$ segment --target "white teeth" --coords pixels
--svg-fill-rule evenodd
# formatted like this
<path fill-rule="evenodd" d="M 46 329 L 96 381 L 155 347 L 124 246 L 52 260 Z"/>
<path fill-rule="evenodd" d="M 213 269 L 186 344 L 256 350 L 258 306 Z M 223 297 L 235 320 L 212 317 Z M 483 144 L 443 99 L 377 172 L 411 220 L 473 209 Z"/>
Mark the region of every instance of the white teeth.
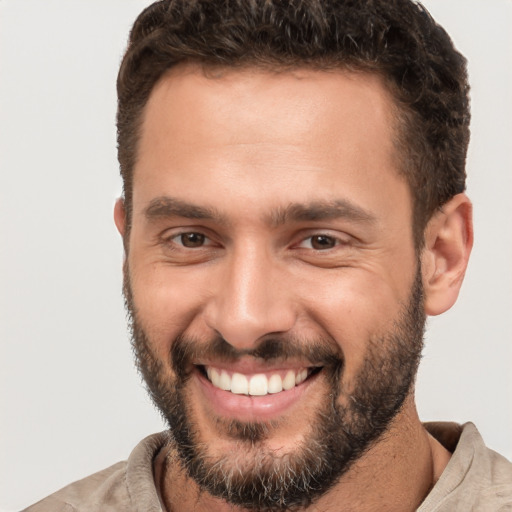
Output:
<path fill-rule="evenodd" d="M 249 385 L 247 377 L 245 375 L 238 373 L 233 373 L 231 380 L 231 392 L 235 394 L 249 394 Z"/>
<path fill-rule="evenodd" d="M 220 387 L 220 375 L 218 371 L 214 368 L 211 368 L 209 377 L 211 381 L 215 387 Z"/>
<path fill-rule="evenodd" d="M 268 394 L 268 386 L 267 377 L 263 374 L 259 374 L 252 376 L 249 382 L 249 394 L 255 396 L 262 396 Z"/>
<path fill-rule="evenodd" d="M 279 373 L 273 374 L 269 378 L 264 374 L 256 374 L 249 378 L 246 375 L 234 372 L 231 376 L 226 370 L 219 370 L 213 367 L 206 367 L 206 373 L 213 386 L 226 391 L 230 391 L 235 394 L 242 394 L 254 396 L 263 396 L 278 393 L 284 390 L 289 390 L 305 381 L 308 375 L 308 370 L 305 368 L 298 370 L 288 370 L 283 379 Z"/>
<path fill-rule="evenodd" d="M 283 389 L 286 390 L 293 389 L 291 388 L 295 387 L 295 382 L 296 378 L 295 376 L 295 372 L 291 370 L 289 370 L 283 380 Z"/>
<path fill-rule="evenodd" d="M 231 378 L 230 378 L 228 373 L 224 370 L 222 370 L 221 373 L 219 382 L 219 386 L 221 389 L 229 391 L 231 388 Z"/>
<path fill-rule="evenodd" d="M 283 389 L 283 385 L 281 376 L 277 374 L 273 374 L 268 381 L 268 393 L 277 393 L 282 391 Z"/>
<path fill-rule="evenodd" d="M 298 385 L 304 381 L 307 377 L 307 369 L 302 369 L 301 371 L 297 372 L 295 379 L 295 384 Z"/>

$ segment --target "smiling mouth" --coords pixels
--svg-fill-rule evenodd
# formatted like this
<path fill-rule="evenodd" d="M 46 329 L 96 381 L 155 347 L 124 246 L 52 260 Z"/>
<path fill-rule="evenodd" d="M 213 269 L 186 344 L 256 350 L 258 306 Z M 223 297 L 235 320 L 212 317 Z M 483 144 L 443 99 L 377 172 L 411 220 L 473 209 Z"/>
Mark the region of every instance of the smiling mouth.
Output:
<path fill-rule="evenodd" d="M 242 373 L 232 372 L 212 366 L 198 366 L 199 370 L 211 383 L 215 388 L 233 393 L 238 395 L 259 396 L 265 396 L 271 394 L 276 394 L 293 389 L 301 384 L 314 375 L 321 371 L 323 367 L 307 367 L 247 375 Z"/>

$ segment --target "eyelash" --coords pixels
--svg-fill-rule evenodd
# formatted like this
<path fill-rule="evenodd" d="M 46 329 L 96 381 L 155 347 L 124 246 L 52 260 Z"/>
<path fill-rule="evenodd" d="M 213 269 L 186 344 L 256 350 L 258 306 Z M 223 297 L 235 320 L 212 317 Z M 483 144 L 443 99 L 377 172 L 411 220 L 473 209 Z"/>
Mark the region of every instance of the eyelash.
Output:
<path fill-rule="evenodd" d="M 172 245 L 170 244 L 176 245 L 181 249 L 199 249 L 213 245 L 214 243 L 211 238 L 200 231 L 182 231 L 182 232 L 174 234 L 163 239 L 165 244 Z M 327 233 L 318 232 L 320 233 L 314 233 L 301 239 L 299 243 L 293 245 L 300 249 L 314 250 L 320 252 L 325 252 L 336 247 L 349 244 L 348 242 L 341 239 L 340 237 L 331 235 Z M 200 244 L 196 246 L 186 246 L 182 238 L 188 235 L 190 236 L 194 235 L 200 237 Z M 327 247 L 314 247 L 314 239 L 316 238 L 318 242 L 320 238 L 332 243 L 332 245 Z M 310 247 L 306 247 L 303 245 L 309 243 Z"/>
<path fill-rule="evenodd" d="M 325 233 L 316 233 L 302 239 L 298 246 L 303 246 L 308 240 L 310 247 L 306 248 L 321 252 L 336 248 L 337 246 L 347 245 L 347 242 L 343 240 L 339 237 L 335 236 Z M 314 246 L 314 239 L 318 239 L 316 240 L 323 239 L 333 244 L 327 248 L 326 246 L 319 248 Z"/>
<path fill-rule="evenodd" d="M 200 245 L 196 247 L 187 247 L 183 242 L 183 237 L 188 236 L 195 235 L 200 237 L 203 242 L 206 241 L 212 242 L 211 238 L 199 231 L 182 231 L 182 232 L 171 235 L 173 236 L 164 237 L 164 242 L 167 244 L 175 244 L 184 249 L 188 249 L 201 248 L 205 247 L 204 243 Z M 177 240 L 181 239 L 181 243 Z"/>

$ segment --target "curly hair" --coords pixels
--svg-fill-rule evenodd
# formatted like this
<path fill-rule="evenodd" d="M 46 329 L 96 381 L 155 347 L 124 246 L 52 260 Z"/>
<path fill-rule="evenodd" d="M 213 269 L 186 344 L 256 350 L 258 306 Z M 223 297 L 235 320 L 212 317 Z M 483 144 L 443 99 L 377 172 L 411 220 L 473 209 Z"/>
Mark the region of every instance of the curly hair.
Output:
<path fill-rule="evenodd" d="M 184 62 L 196 62 L 201 65 L 226 67 L 249 66 L 276 69 L 304 67 L 322 70 L 337 68 L 381 74 L 395 100 L 397 125 L 395 141 L 400 163 L 399 170 L 408 182 L 414 201 L 414 229 L 416 246 L 421 247 L 424 228 L 432 214 L 451 198 L 465 189 L 465 162 L 469 136 L 469 87 L 467 81 L 466 60 L 456 49 L 444 29 L 436 23 L 422 5 L 409 0 L 162 0 L 152 4 L 140 14 L 131 31 L 127 50 L 121 65 L 117 81 L 118 99 L 118 156 L 123 183 L 128 226 L 131 218 L 132 180 L 144 107 L 155 84 L 169 68 Z"/>

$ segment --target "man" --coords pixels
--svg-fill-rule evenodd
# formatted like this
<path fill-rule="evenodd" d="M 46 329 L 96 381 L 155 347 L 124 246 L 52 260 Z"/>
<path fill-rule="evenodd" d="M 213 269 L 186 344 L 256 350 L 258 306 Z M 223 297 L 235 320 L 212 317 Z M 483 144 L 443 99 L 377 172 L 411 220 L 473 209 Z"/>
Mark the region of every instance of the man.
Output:
<path fill-rule="evenodd" d="M 125 294 L 138 366 L 170 429 L 140 442 L 128 460 L 70 486 L 27 510 L 340 510 L 506 510 L 512 506 L 512 466 L 503 458 L 486 448 L 474 425 L 421 424 L 414 404 L 414 379 L 421 354 L 425 316 L 443 313 L 456 302 L 472 245 L 471 203 L 465 194 L 464 164 L 469 134 L 468 90 L 464 58 L 455 51 L 447 35 L 420 6 L 408 1 L 310 2 L 155 2 L 136 21 L 118 79 L 118 143 L 124 194 L 115 209 L 115 221 L 125 244 Z"/>

